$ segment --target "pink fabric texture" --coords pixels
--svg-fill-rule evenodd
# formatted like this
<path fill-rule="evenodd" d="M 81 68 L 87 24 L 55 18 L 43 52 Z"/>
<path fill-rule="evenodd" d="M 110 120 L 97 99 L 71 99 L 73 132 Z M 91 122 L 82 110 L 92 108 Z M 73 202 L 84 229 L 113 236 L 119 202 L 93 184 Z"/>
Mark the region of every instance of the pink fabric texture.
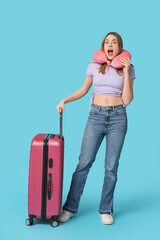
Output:
<path fill-rule="evenodd" d="M 93 53 L 93 57 L 95 61 L 99 63 L 103 63 L 107 62 L 108 65 L 112 65 L 113 67 L 118 69 L 119 68 L 125 67 L 120 63 L 119 59 L 122 58 L 128 57 L 130 60 L 132 56 L 131 55 L 129 52 L 123 49 L 121 53 L 116 56 L 111 62 L 111 64 L 109 60 L 108 60 L 106 55 L 105 52 L 100 49 L 97 50 L 97 51 Z"/>

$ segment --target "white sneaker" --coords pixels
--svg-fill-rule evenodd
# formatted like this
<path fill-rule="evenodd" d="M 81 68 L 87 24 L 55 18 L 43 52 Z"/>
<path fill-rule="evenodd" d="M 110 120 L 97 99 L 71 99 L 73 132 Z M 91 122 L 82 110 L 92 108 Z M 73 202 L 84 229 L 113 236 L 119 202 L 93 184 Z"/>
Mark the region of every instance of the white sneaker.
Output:
<path fill-rule="evenodd" d="M 57 221 L 60 222 L 67 222 L 70 218 L 74 216 L 74 213 L 64 210 L 63 210 L 59 217 L 58 217 Z"/>
<path fill-rule="evenodd" d="M 114 218 L 113 220 L 112 214 L 100 214 L 100 215 L 102 219 L 102 223 L 105 224 L 113 224 L 114 222 Z"/>

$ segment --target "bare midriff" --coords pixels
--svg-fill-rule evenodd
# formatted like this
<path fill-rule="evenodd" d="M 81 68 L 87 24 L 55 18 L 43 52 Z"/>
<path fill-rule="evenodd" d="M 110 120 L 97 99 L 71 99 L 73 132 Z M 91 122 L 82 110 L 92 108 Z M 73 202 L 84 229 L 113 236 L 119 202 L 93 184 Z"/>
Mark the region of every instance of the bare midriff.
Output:
<path fill-rule="evenodd" d="M 114 106 L 118 105 L 123 104 L 122 101 L 122 95 L 121 97 L 122 93 L 120 96 L 114 96 L 104 95 L 96 94 L 95 92 L 94 99 L 93 103 L 98 105 L 105 106 Z"/>

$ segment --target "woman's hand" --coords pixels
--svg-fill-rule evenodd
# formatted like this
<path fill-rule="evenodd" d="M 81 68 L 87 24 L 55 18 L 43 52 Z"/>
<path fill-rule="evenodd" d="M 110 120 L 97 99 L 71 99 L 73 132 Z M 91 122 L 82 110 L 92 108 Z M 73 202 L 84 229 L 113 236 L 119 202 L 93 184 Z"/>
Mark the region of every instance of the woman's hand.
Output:
<path fill-rule="evenodd" d="M 120 58 L 120 60 L 121 64 L 125 66 L 124 68 L 123 66 L 123 70 L 124 74 L 129 73 L 130 61 L 130 60 L 127 56 L 126 58 L 128 59 L 122 58 Z"/>
<path fill-rule="evenodd" d="M 56 108 L 60 114 L 60 108 L 62 108 L 62 113 L 64 113 L 65 104 L 63 100 L 56 106 Z"/>

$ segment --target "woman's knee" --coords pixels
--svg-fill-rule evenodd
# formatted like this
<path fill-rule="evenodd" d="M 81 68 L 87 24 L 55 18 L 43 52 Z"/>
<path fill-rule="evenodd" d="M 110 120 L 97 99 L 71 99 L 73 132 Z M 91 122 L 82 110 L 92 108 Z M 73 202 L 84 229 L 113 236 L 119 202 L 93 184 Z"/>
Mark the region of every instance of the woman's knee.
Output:
<path fill-rule="evenodd" d="M 79 162 L 76 168 L 75 172 L 78 172 L 89 171 L 89 170 L 91 167 L 95 159 L 91 159 L 87 158 L 83 159 L 85 158 L 82 159 L 82 153 L 79 157 Z"/>

